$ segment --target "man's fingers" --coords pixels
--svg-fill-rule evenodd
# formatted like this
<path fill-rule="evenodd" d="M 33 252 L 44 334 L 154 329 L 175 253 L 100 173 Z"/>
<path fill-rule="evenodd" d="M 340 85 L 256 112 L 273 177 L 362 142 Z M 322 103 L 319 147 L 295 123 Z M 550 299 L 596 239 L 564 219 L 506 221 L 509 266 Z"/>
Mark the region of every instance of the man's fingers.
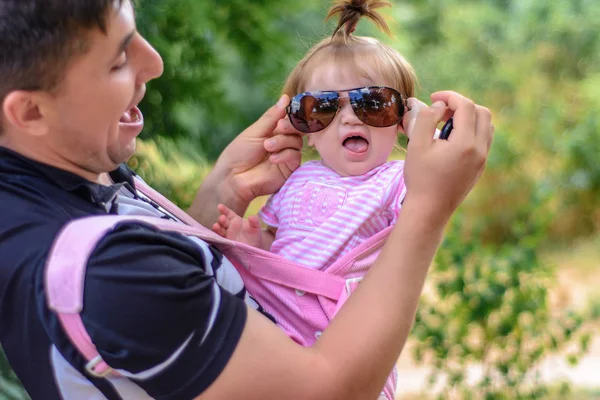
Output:
<path fill-rule="evenodd" d="M 279 134 L 296 134 L 301 136 L 304 135 L 303 133 L 294 128 L 286 114 L 282 119 L 281 118 L 278 122 L 276 127 L 275 132 Z"/>
<path fill-rule="evenodd" d="M 442 101 L 436 102 L 430 107 L 421 108 L 418 110 L 410 110 L 417 113 L 416 117 L 414 117 L 414 123 L 412 123 L 407 134 L 410 139 L 409 146 L 417 147 L 429 146 L 434 139 L 434 134 L 439 123 L 446 113 L 446 106 Z"/>
<path fill-rule="evenodd" d="M 408 99 L 408 105 L 409 111 L 407 111 L 403 117 L 402 122 L 402 127 L 405 134 L 409 138 L 409 133 L 413 130 L 415 121 L 418 114 L 421 109 L 427 108 L 427 105 L 416 98 L 412 97 Z"/>
<path fill-rule="evenodd" d="M 455 92 L 449 91 L 441 91 L 430 95 L 433 102 L 441 101 L 447 104 L 449 110 L 453 115 L 453 123 L 454 127 L 453 134 L 450 136 L 455 140 L 459 137 L 465 138 L 472 137 L 475 133 L 475 129 L 477 121 L 477 113 L 476 106 L 473 101 Z"/>
<path fill-rule="evenodd" d="M 271 163 L 279 165 L 281 171 L 286 179 L 300 166 L 301 162 L 301 153 L 297 150 L 288 149 L 278 153 L 272 154 L 269 159 Z"/>
<path fill-rule="evenodd" d="M 491 112 L 486 108 L 482 106 L 476 106 L 477 112 L 477 128 L 476 130 L 477 140 L 481 149 L 487 154 L 490 150 L 493 138 L 494 128 L 491 122 L 492 118 Z"/>
<path fill-rule="evenodd" d="M 293 149 L 300 150 L 303 146 L 303 142 L 302 138 L 298 135 L 289 133 L 291 134 L 277 134 L 269 139 L 265 140 L 264 145 L 265 150 L 272 153 L 276 153 L 286 149 Z"/>
<path fill-rule="evenodd" d="M 251 137 L 268 137 L 272 135 L 278 123 L 285 115 L 285 109 L 289 102 L 289 98 L 287 95 L 283 95 L 275 105 L 270 108 L 253 124 L 245 130 L 242 134 Z"/>

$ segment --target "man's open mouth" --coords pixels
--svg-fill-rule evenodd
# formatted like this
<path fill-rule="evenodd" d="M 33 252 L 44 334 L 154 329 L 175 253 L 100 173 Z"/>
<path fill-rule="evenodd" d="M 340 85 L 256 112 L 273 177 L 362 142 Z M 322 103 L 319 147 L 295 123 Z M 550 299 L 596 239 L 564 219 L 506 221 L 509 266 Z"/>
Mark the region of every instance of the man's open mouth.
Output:
<path fill-rule="evenodd" d="M 369 142 L 364 138 L 360 136 L 350 136 L 343 141 L 343 146 L 348 150 L 355 153 L 363 153 L 367 151 L 369 146 Z"/>
<path fill-rule="evenodd" d="M 143 122 L 143 116 L 141 112 L 137 106 L 134 106 L 134 107 L 124 113 L 121 117 L 119 122 L 123 124 L 138 124 L 142 122 Z"/>

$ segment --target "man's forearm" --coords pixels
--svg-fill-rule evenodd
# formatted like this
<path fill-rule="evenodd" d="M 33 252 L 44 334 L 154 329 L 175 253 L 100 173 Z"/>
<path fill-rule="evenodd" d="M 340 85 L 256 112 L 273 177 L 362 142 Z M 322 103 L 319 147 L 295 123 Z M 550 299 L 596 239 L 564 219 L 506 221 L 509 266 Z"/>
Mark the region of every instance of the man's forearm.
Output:
<path fill-rule="evenodd" d="M 408 337 L 429 266 L 441 241 L 447 218 L 418 212 L 428 208 L 415 203 L 407 198 L 396 227 L 392 232 L 376 263 L 325 332 L 315 346 L 328 359 L 334 361 L 339 368 L 336 378 L 349 383 L 354 391 L 367 393 L 382 387 L 389 372 L 392 368 Z"/>
<path fill-rule="evenodd" d="M 244 200 L 238 195 L 235 192 L 231 186 L 227 181 L 228 176 L 226 172 L 215 168 L 212 172 L 208 174 L 202 183 L 191 206 L 188 210 L 188 214 L 205 227 L 210 228 L 217 220 L 220 214 L 217 208 L 218 204 L 224 204 L 239 215 L 243 217 L 250 202 Z"/>
<path fill-rule="evenodd" d="M 249 309 L 247 322 L 235 352 L 221 376 L 200 399 L 245 398 L 255 400 L 287 398 L 324 400 L 329 399 L 375 399 L 380 392 L 404 345 L 413 322 L 416 309 L 427 271 L 440 241 L 447 218 L 427 213 L 428 207 L 407 199 L 399 220 L 374 266 L 313 347 L 300 347 L 263 316 Z"/>

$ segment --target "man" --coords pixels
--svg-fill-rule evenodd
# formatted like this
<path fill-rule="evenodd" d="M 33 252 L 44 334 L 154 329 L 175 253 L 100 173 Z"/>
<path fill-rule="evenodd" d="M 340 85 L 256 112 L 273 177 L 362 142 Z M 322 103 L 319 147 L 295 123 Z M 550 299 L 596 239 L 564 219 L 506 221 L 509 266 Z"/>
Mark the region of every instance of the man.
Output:
<path fill-rule="evenodd" d="M 103 360 L 121 375 L 102 378 L 93 376 L 47 306 L 44 290 L 44 268 L 48 251 L 61 228 L 71 220 L 90 215 L 120 214 L 145 215 L 176 219 L 137 191 L 130 171 L 123 164 L 135 151 L 135 140 L 143 126 L 143 117 L 137 106 L 144 94 L 146 82 L 162 74 L 162 60 L 136 30 L 134 10 L 129 0 L 0 0 L 0 96 L 2 107 L 0 147 L 0 341 L 14 369 L 33 399 L 371 399 L 376 398 L 408 335 L 427 270 L 451 214 L 473 186 L 483 168 L 493 133 L 489 111 L 453 92 L 433 94 L 434 106 L 422 109 L 413 121 L 406 120 L 411 139 L 405 169 L 408 192 L 399 221 L 374 267 L 313 348 L 302 348 L 284 335 L 246 294 L 236 270 L 211 245 L 176 234 L 158 232 L 143 224 L 122 224 L 99 243 L 88 262 L 82 320 Z M 276 191 L 300 162 L 301 139 L 284 118 L 285 97 L 229 145 L 202 186 L 189 213 L 206 227 L 216 220 L 218 203 L 225 203 L 241 215 L 255 196 Z M 453 114 L 455 129 L 449 142 L 431 140 L 436 124 Z"/>

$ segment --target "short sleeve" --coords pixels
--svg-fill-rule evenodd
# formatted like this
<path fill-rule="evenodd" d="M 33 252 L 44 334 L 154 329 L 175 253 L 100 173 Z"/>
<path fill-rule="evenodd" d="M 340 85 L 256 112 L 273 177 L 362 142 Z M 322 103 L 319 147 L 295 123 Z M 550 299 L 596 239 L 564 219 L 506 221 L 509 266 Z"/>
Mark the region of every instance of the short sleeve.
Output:
<path fill-rule="evenodd" d="M 259 218 L 267 225 L 275 228 L 279 228 L 280 223 L 279 218 L 281 207 L 281 201 L 283 194 L 281 190 L 274 194 L 269 197 L 265 205 L 261 209 L 258 214 Z"/>
<path fill-rule="evenodd" d="M 225 367 L 237 345 L 246 321 L 246 306 L 242 300 L 218 286 L 214 277 L 214 261 L 221 258 L 205 252 L 191 240 L 181 234 L 160 232 L 140 224 L 123 224 L 101 241 L 90 258 L 85 282 L 83 322 L 100 354 L 108 364 L 139 385 L 153 398 L 165 400 L 194 398 L 201 394 L 219 375 Z"/>
<path fill-rule="evenodd" d="M 406 189 L 404 177 L 404 172 L 403 168 L 404 164 L 402 161 L 396 161 L 393 165 L 389 180 L 391 181 L 386 186 L 386 190 L 384 196 L 385 212 L 390 215 L 391 223 L 394 224 L 397 220 L 402 203 L 406 194 Z"/>

